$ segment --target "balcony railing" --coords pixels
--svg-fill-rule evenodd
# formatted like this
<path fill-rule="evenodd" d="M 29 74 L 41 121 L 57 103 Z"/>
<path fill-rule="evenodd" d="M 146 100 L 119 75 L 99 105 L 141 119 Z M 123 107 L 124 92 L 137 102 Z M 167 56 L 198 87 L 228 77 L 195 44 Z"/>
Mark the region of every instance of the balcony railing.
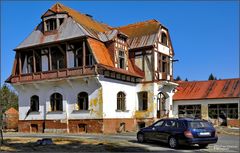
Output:
<path fill-rule="evenodd" d="M 97 66 L 95 65 L 93 66 L 80 67 L 70 68 L 61 69 L 57 70 L 47 71 L 32 73 L 17 75 L 11 77 L 10 80 L 11 83 L 24 82 L 32 81 L 45 80 L 61 78 L 71 77 L 78 76 L 91 75 L 96 74 L 97 70 L 96 72 Z"/>

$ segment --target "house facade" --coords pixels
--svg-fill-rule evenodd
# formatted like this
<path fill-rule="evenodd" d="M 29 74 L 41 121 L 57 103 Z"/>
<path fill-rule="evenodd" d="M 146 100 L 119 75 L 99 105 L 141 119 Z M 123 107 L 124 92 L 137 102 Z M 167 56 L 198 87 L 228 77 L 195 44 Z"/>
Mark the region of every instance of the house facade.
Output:
<path fill-rule="evenodd" d="M 83 132 L 106 133 L 111 133 L 127 131 L 134 131 L 140 127 L 148 125 L 160 118 L 173 116 L 173 111 L 172 98 L 177 84 L 173 82 L 173 59 L 174 53 L 168 29 L 156 20 L 150 20 L 119 27 L 112 27 L 94 20 L 91 15 L 80 13 L 57 2 L 41 16 L 42 20 L 32 32 L 20 45 L 15 48 L 15 58 L 11 76 L 5 81 L 12 84 L 19 94 L 19 132 L 60 132 L 79 133 Z"/>
<path fill-rule="evenodd" d="M 173 109 L 173 117 L 197 117 L 211 121 L 215 125 L 225 126 L 240 127 L 240 109 L 239 111 L 240 103 L 240 78 L 233 79 L 216 80 L 202 81 L 182 82 L 178 82 L 179 86 L 177 91 L 174 96 Z"/>

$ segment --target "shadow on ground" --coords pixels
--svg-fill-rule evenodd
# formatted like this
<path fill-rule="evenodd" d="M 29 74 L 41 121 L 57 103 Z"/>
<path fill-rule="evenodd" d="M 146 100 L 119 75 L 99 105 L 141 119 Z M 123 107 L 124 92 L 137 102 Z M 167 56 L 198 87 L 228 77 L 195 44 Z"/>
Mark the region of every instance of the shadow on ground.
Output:
<path fill-rule="evenodd" d="M 197 145 L 189 146 L 191 145 L 186 146 L 182 145 L 177 148 L 178 149 L 173 149 L 169 148 L 168 144 L 166 143 L 155 141 L 148 141 L 141 144 L 145 145 L 146 145 L 150 147 L 159 147 L 163 148 L 172 152 L 172 151 L 183 150 L 191 150 L 193 151 L 203 149 L 201 148 Z M 137 144 L 140 144 L 137 140 L 129 140 L 129 142 Z"/>
<path fill-rule="evenodd" d="M 85 141 L 75 140 L 62 140 L 64 139 L 58 140 L 53 140 L 54 144 L 48 145 L 39 145 L 35 142 L 25 142 L 19 143 L 21 142 L 15 142 L 9 139 L 5 139 L 4 144 L 1 148 L 1 152 L 5 152 L 3 151 L 10 152 L 38 152 L 38 151 L 45 152 L 148 152 L 148 150 L 142 147 L 132 146 L 125 146 L 122 144 L 107 142 L 97 142 L 99 141 L 93 142 L 95 141 L 86 143 Z"/>

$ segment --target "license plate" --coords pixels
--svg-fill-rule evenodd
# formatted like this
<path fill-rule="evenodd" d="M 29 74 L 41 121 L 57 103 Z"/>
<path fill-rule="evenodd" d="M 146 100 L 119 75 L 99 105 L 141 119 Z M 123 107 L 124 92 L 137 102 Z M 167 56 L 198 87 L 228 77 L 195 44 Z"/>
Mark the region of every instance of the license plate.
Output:
<path fill-rule="evenodd" d="M 201 132 L 200 131 L 199 136 L 210 136 L 211 135 L 210 132 Z"/>

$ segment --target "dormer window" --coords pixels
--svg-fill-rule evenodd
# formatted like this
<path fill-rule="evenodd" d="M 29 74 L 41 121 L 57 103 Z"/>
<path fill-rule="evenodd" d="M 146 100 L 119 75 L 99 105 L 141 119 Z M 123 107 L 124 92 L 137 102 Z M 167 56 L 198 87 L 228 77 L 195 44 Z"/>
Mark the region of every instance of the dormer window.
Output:
<path fill-rule="evenodd" d="M 167 46 L 167 37 L 166 33 L 162 32 L 161 39 L 161 43 L 166 46 Z"/>
<path fill-rule="evenodd" d="M 54 19 L 50 19 L 46 20 L 46 29 L 47 27 L 46 31 L 50 31 L 55 30 L 57 29 L 57 25 L 56 18 L 52 18 Z"/>
<path fill-rule="evenodd" d="M 124 51 L 119 50 L 119 68 L 125 69 L 125 58 Z"/>

